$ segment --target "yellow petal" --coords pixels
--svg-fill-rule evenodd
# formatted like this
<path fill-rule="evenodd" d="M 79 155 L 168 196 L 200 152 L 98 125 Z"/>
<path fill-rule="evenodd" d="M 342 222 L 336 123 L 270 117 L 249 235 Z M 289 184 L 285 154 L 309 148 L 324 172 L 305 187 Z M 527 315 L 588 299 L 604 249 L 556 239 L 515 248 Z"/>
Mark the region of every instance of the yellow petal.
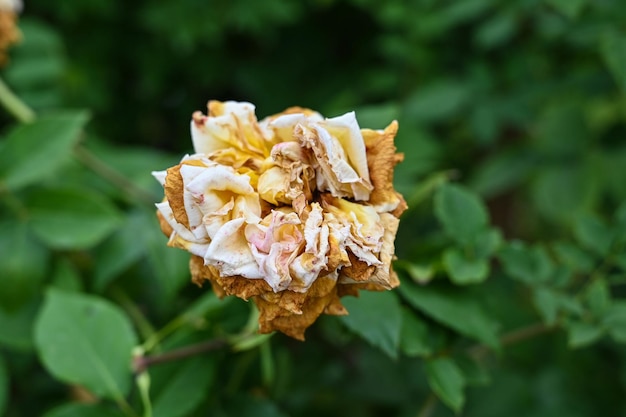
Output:
<path fill-rule="evenodd" d="M 268 141 L 273 133 L 263 130 L 259 125 L 255 113 L 255 107 L 251 103 L 230 101 L 224 102 L 210 101 L 208 105 L 209 111 L 208 117 L 199 112 L 195 112 L 192 116 L 191 127 L 192 140 L 196 153 L 209 154 L 218 150 L 232 147 L 256 156 L 267 156 L 269 152 Z"/>
<path fill-rule="evenodd" d="M 274 166 L 259 176 L 258 183 L 258 191 L 261 198 L 270 203 L 275 205 L 286 204 L 290 204 L 291 200 L 286 197 L 286 193 L 289 191 L 290 177 L 290 173 L 277 166 Z"/>

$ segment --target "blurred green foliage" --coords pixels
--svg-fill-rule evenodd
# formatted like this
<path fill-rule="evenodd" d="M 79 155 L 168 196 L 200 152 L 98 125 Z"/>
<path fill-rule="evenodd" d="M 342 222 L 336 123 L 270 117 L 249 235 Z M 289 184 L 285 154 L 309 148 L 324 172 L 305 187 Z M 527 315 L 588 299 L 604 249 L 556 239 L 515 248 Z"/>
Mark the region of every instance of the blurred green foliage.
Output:
<path fill-rule="evenodd" d="M 358 0 L 252 1 L 78 0 L 59 2 L 27 0 L 19 22 L 24 40 L 12 49 L 1 79 L 38 114 L 35 120 L 16 120 L 8 113 L 0 114 L 0 415 L 61 417 L 146 416 L 172 417 L 217 416 L 451 416 L 456 412 L 466 416 L 622 416 L 626 411 L 626 288 L 626 7 L 621 0 Z M 351 316 L 321 318 L 307 333 L 307 342 L 254 336 L 249 306 L 239 300 L 222 300 L 189 284 L 188 254 L 166 247 L 152 205 L 163 193 L 149 173 L 173 165 L 192 148 L 187 126 L 192 112 L 204 108 L 208 99 L 233 99 L 254 102 L 261 117 L 294 105 L 311 107 L 330 117 L 355 109 L 361 127 L 381 128 L 394 118 L 401 124 L 396 144 L 406 159 L 396 170 L 396 185 L 409 202 L 396 243 L 402 286 L 395 292 L 344 300 Z M 212 339 L 226 339 L 229 347 L 134 372 L 128 362 Z"/>

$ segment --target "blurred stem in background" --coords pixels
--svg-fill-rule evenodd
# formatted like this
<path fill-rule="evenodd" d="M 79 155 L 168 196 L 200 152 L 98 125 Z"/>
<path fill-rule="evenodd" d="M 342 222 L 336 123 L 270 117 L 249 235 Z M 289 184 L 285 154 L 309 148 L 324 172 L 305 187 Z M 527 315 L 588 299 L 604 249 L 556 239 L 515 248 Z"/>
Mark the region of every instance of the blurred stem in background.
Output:
<path fill-rule="evenodd" d="M 5 109 L 19 121 L 23 123 L 28 123 L 34 121 L 36 117 L 34 111 L 30 108 L 17 96 L 11 90 L 4 81 L 0 77 L 0 102 Z"/>

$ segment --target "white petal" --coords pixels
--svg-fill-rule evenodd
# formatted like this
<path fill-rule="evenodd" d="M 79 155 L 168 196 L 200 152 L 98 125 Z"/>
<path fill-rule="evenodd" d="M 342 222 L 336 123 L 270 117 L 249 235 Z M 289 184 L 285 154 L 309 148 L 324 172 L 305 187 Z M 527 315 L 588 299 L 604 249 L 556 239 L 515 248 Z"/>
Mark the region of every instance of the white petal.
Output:
<path fill-rule="evenodd" d="M 355 168 L 359 176 L 369 183 L 370 180 L 365 145 L 363 137 L 354 112 L 353 111 L 334 118 L 326 119 L 326 124 L 327 128 L 340 142 L 342 146 L 346 151 L 351 165 Z"/>
<path fill-rule="evenodd" d="M 304 233 L 306 243 L 305 252 L 296 258 L 291 264 L 291 270 L 294 280 L 288 289 L 299 292 L 304 292 L 309 289 L 312 284 L 317 278 L 322 270 L 326 267 L 328 260 L 327 254 L 330 248 L 329 241 L 329 226 L 323 223 L 323 217 L 322 210 L 318 203 L 311 204 L 312 209 L 306 222 Z"/>
<path fill-rule="evenodd" d="M 162 171 L 152 171 L 152 175 L 163 187 L 165 184 L 165 179 L 167 172 L 166 170 Z"/>
<path fill-rule="evenodd" d="M 212 241 L 205 255 L 204 260 L 206 265 L 211 265 L 217 268 L 222 276 L 229 276 L 240 275 L 247 278 L 256 279 L 262 278 L 263 276 L 247 242 L 243 233 L 244 218 L 238 218 L 225 223 L 219 230 Z"/>
<path fill-rule="evenodd" d="M 194 178 L 191 182 L 185 185 L 188 190 L 193 193 L 199 195 L 203 194 L 208 190 L 230 191 L 239 194 L 249 194 L 254 193 L 254 189 L 250 184 L 250 179 L 248 176 L 239 174 L 231 167 L 220 165 L 214 165 L 208 169 L 204 169 L 202 173 Z"/>
<path fill-rule="evenodd" d="M 182 238 L 190 242 L 196 241 L 196 239 L 192 232 L 188 230 L 185 226 L 177 222 L 174 217 L 173 212 L 168 202 L 166 201 L 159 203 L 155 204 L 158 210 L 162 215 L 163 217 L 176 233 Z"/>

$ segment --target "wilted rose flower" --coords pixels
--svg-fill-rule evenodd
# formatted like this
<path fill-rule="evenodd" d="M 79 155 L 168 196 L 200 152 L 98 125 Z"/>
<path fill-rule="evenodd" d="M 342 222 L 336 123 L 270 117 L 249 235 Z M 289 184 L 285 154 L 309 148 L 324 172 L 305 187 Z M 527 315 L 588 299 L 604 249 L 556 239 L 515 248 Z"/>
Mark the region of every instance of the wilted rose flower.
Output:
<path fill-rule="evenodd" d="M 395 120 L 384 130 L 360 129 L 354 111 L 338 117 L 325 119 L 315 111 L 296 107 L 258 121 L 252 103 L 210 101 L 207 115 L 197 112 L 192 115 L 191 132 L 195 154 L 184 157 L 178 165 L 154 174 L 164 187 L 165 198 L 157 207 L 162 230 L 169 238 L 169 245 L 192 253 L 190 267 L 193 281 L 200 286 L 208 279 L 218 296 L 234 295 L 246 300 L 252 299 L 260 310 L 259 329 L 265 333 L 277 330 L 303 341 L 305 330 L 323 313 L 335 315 L 348 314 L 339 299 L 345 295 L 358 295 L 359 290 L 389 290 L 400 284 L 391 266 L 394 255 L 394 242 L 400 215 L 406 208 L 404 198 L 393 189 L 393 167 L 402 160 L 393 143 L 397 130 Z"/>
<path fill-rule="evenodd" d="M 6 51 L 7 53 L 8 48 L 19 41 L 21 37 L 20 32 L 17 26 L 17 14 L 22 10 L 22 4 L 21 0 L 0 0 L 0 66 L 5 64 L 7 60 Z"/>

